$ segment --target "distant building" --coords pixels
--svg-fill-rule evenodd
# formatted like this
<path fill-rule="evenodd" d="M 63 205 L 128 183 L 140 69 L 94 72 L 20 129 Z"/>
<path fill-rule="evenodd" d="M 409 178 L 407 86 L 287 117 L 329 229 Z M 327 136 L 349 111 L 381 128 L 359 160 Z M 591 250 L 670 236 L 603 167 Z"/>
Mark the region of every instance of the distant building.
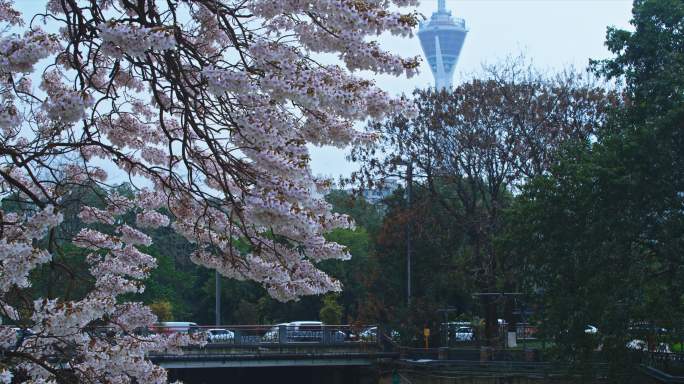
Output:
<path fill-rule="evenodd" d="M 450 89 L 452 85 L 452 80 L 455 69 L 467 32 L 464 19 L 451 17 L 451 12 L 446 10 L 445 0 L 438 0 L 438 8 L 437 12 L 433 13 L 429 21 L 420 23 L 418 35 L 423 50 L 435 79 L 435 86 L 437 90 L 445 89 Z"/>
<path fill-rule="evenodd" d="M 355 195 L 361 198 L 367 202 L 374 205 L 380 203 L 384 199 L 393 194 L 395 190 L 399 188 L 400 184 L 395 178 L 387 178 L 379 185 L 373 188 L 366 188 L 358 190 L 351 188 L 346 188 L 344 191 L 350 195 Z"/>
<path fill-rule="evenodd" d="M 378 187 L 371 189 L 367 189 L 362 191 L 362 195 L 365 200 L 372 204 L 378 203 L 385 198 L 391 195 L 399 186 L 398 180 L 390 179 L 386 179 L 382 185 Z"/>

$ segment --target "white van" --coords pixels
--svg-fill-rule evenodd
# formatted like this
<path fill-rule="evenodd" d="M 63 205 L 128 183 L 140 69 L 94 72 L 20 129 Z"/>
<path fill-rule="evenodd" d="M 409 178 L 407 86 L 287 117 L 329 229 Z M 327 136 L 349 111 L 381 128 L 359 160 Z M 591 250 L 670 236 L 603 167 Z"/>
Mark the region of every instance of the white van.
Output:
<path fill-rule="evenodd" d="M 279 342 L 280 328 L 285 326 L 285 334 L 286 338 L 283 342 L 324 342 L 324 324 L 319 321 L 296 321 L 288 323 L 281 323 L 274 326 L 262 337 L 262 342 Z M 326 330 L 327 342 L 331 342 L 338 343 L 343 342 L 347 337 L 344 332 L 337 330 Z"/>
<path fill-rule="evenodd" d="M 187 333 L 191 334 L 200 330 L 197 324 L 193 322 L 159 322 L 161 323 L 156 323 L 151 327 L 151 331 L 157 333 L 165 334 L 180 333 Z"/>
<path fill-rule="evenodd" d="M 323 323 L 319 321 L 296 321 L 289 324 L 287 328 L 288 341 L 301 342 L 322 341 L 323 337 Z"/>

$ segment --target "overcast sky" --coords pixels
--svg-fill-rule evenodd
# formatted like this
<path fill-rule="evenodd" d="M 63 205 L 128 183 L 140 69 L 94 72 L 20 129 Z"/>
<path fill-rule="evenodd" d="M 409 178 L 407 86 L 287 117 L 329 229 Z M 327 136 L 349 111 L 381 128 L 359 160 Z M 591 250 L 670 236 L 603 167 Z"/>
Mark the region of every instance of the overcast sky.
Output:
<path fill-rule="evenodd" d="M 605 58 L 610 56 L 604 45 L 606 28 L 612 26 L 629 29 L 632 0 L 446 0 L 447 9 L 451 10 L 453 16 L 465 19 L 469 30 L 456 68 L 455 83 L 468 78 L 480 69 L 483 62 L 495 63 L 508 55 L 517 55 L 522 53 L 540 69 L 554 71 L 570 66 L 580 69 L 587 67 L 589 58 Z M 314 174 L 320 174 L 337 178 L 340 174 L 347 175 L 357 167 L 345 160 L 345 152 L 334 148 L 313 148 L 311 168 Z M 424 61 L 419 75 L 410 79 L 379 76 L 374 78 L 379 86 L 395 94 L 410 93 L 417 87 L 427 87 L 433 84 L 432 74 Z M 416 36 L 410 40 L 388 37 L 381 38 L 382 47 L 405 56 L 423 54 Z M 429 18 L 437 7 L 437 0 L 422 0 L 418 11 Z"/>

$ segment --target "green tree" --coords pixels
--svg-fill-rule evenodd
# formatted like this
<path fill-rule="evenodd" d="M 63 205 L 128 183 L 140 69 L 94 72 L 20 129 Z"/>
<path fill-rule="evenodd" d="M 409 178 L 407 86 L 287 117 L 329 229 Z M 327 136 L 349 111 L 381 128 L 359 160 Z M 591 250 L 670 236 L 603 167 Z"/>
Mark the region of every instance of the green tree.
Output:
<path fill-rule="evenodd" d="M 370 130 L 383 132 L 381 148 L 361 147 L 352 156 L 361 160 L 365 167 L 358 175 L 378 175 L 382 178 L 397 171 L 398 163 L 411 162 L 418 184 L 433 194 L 431 202 L 438 205 L 451 216 L 446 227 L 462 235 L 467 243 L 443 243 L 438 245 L 462 252 L 458 268 L 469 271 L 474 281 L 474 290 L 480 292 L 517 291 L 516 269 L 505 250 L 495 247 L 495 238 L 502 229 L 503 211 L 511 202 L 512 194 L 529 179 L 546 172 L 556 159 L 556 150 L 569 140 L 588 140 L 596 129 L 605 122 L 609 108 L 616 96 L 572 71 L 553 78 L 542 76 L 518 59 L 486 68 L 482 76 L 461 84 L 452 91 L 417 90 L 414 94 L 414 105 L 418 112 L 415 118 L 400 117 L 371 125 Z M 499 302 L 492 296 L 486 295 L 481 298 L 481 311 L 486 323 L 484 338 L 495 344 L 500 313 Z M 515 327 L 511 301 L 506 304 L 508 323 Z M 409 220 L 421 220 L 423 215 L 432 211 L 422 207 Z M 421 262 L 432 255 L 426 253 Z"/>
<path fill-rule="evenodd" d="M 333 212 L 345 214 L 354 219 L 356 225 L 363 228 L 370 233 L 377 233 L 382 223 L 384 216 L 384 212 L 380 205 L 374 205 L 362 198 L 354 196 L 354 195 L 342 190 L 332 190 L 326 197 L 326 201 L 332 205 Z"/>
<path fill-rule="evenodd" d="M 674 109 L 679 109 L 684 101 L 684 48 L 682 44 L 684 32 L 684 3 L 680 0 L 635 0 L 633 6 L 633 16 L 631 22 L 635 31 L 608 28 L 606 46 L 616 57 L 600 61 L 592 61 L 595 68 L 609 78 L 623 79 L 627 86 L 627 90 L 631 99 L 630 118 L 643 121 L 650 120 Z"/>
<path fill-rule="evenodd" d="M 319 318 L 324 324 L 333 325 L 338 325 L 342 323 L 342 316 L 343 310 L 342 306 L 338 303 L 336 295 L 332 294 L 324 295 L 323 301 L 323 305 L 319 312 Z"/>
<path fill-rule="evenodd" d="M 394 195 L 385 199 L 386 215 L 381 229 L 375 238 L 373 250 L 369 257 L 364 282 L 366 291 L 360 306 L 360 317 L 364 322 L 387 324 L 402 331 L 408 342 L 422 331 L 424 323 L 437 323 L 442 319 L 437 310 L 446 306 L 456 307 L 462 312 L 472 312 L 470 296 L 474 283 L 467 270 L 462 267 L 469 255 L 464 233 L 450 212 L 445 209 L 428 189 L 416 183 L 414 189 L 412 208 L 407 210 L 402 187 Z M 412 270 L 412 306 L 408 308 L 406 296 L 406 224 L 409 219 L 413 223 L 412 240 L 413 257 Z"/>
<path fill-rule="evenodd" d="M 198 319 L 195 315 L 197 311 L 196 305 L 203 302 L 198 297 L 201 293 L 193 289 L 200 267 L 196 266 L 186 266 L 177 260 L 189 255 L 182 254 L 180 250 L 166 254 L 161 254 L 158 246 L 154 245 L 146 248 L 146 252 L 156 258 L 158 267 L 151 272 L 149 278 L 145 281 L 146 287 L 144 292 L 137 297 L 147 303 L 166 301 L 171 304 L 172 312 L 172 320 L 182 321 L 189 319 Z M 164 244 L 161 240 L 170 236 L 157 236 L 158 244 Z"/>
<path fill-rule="evenodd" d="M 257 304 L 251 302 L 243 299 L 238 302 L 237 307 L 232 315 L 233 319 L 234 318 L 239 320 L 235 323 L 242 324 L 250 324 L 250 325 L 259 323 L 259 313 Z"/>
<path fill-rule="evenodd" d="M 636 321 L 653 321 L 671 329 L 683 317 L 684 229 L 684 110 L 682 103 L 684 80 L 684 36 L 681 30 L 684 23 L 684 2 L 664 0 L 638 0 L 634 2 L 633 32 L 609 29 L 607 45 L 616 58 L 595 63 L 599 71 L 609 77 L 619 77 L 625 81 L 629 103 L 618 110 L 594 143 L 583 142 L 565 150 L 558 163 L 550 171 L 527 185 L 509 213 L 509 237 L 506 244 L 525 260 L 528 289 L 541 300 L 544 329 L 556 339 L 565 357 L 586 357 L 598 343 L 582 331 L 589 324 L 597 324 L 603 336 L 602 344 L 613 362 L 613 381 L 627 380 L 625 342 L 635 336 L 628 329 Z"/>
<path fill-rule="evenodd" d="M 173 308 L 172 304 L 168 301 L 164 300 L 159 300 L 149 304 L 150 310 L 155 314 L 160 322 L 173 320 Z"/>

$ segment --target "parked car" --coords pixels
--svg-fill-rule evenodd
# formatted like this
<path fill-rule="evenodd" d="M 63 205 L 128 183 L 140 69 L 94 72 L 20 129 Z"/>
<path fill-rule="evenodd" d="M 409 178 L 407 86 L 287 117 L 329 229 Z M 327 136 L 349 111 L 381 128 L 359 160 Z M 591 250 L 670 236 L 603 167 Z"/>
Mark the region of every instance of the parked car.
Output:
<path fill-rule="evenodd" d="M 472 327 L 459 327 L 454 331 L 452 335 L 452 339 L 456 341 L 472 341 L 474 338 L 474 331 Z"/>
<path fill-rule="evenodd" d="M 212 343 L 223 342 L 230 342 L 234 341 L 235 337 L 234 332 L 226 329 L 210 329 L 206 331 L 207 341 Z"/>
<path fill-rule="evenodd" d="M 627 349 L 633 350 L 636 351 L 646 351 L 648 348 L 647 343 L 643 340 L 637 339 L 633 339 L 626 344 Z"/>
<path fill-rule="evenodd" d="M 359 334 L 359 340 L 364 341 L 377 341 L 377 326 L 366 328 L 366 329 Z M 390 330 L 389 333 L 391 339 L 395 341 L 399 339 L 400 335 L 398 331 L 394 330 Z"/>
<path fill-rule="evenodd" d="M 538 328 L 536 325 L 532 325 L 525 323 L 518 323 L 516 327 L 517 339 L 531 339 L 535 338 L 538 332 Z"/>
<path fill-rule="evenodd" d="M 376 340 L 377 336 L 377 327 L 369 327 L 359 333 L 359 339 L 363 341 L 369 341 Z"/>
<path fill-rule="evenodd" d="M 627 349 L 638 351 L 648 351 L 649 349 L 648 343 L 646 341 L 639 339 L 634 339 L 626 344 Z M 653 352 L 666 353 L 672 353 L 670 346 L 666 343 L 662 342 L 654 346 Z"/>
<path fill-rule="evenodd" d="M 278 342 L 279 338 L 279 333 L 281 325 L 282 326 L 287 326 L 290 324 L 288 323 L 280 323 L 275 325 L 270 329 L 266 332 L 266 334 L 262 337 L 262 341 L 267 342 Z"/>

